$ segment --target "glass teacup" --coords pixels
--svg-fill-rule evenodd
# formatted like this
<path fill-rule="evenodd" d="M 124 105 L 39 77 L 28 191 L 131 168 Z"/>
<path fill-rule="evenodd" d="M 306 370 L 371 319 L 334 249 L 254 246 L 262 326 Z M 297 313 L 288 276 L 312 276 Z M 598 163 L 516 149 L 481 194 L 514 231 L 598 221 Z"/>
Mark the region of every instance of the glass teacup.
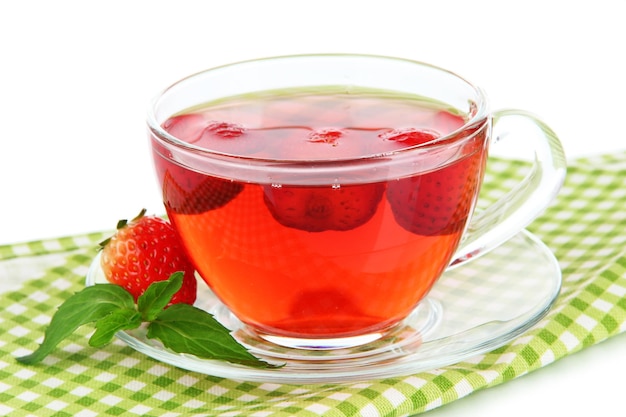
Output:
<path fill-rule="evenodd" d="M 354 55 L 301 55 L 247 61 L 204 71 L 177 82 L 156 98 L 148 118 L 153 155 L 168 217 L 176 228 L 197 271 L 222 303 L 257 337 L 289 348 L 326 349 L 354 346 L 376 340 L 398 327 L 417 307 L 443 273 L 489 251 L 519 232 L 549 205 L 564 180 L 565 162 L 559 140 L 545 124 L 525 111 L 490 111 L 483 91 L 451 72 L 427 64 L 389 57 Z M 529 175 L 508 194 L 482 211 L 474 214 L 491 143 L 516 128 L 527 133 L 525 145 L 537 155 Z"/>

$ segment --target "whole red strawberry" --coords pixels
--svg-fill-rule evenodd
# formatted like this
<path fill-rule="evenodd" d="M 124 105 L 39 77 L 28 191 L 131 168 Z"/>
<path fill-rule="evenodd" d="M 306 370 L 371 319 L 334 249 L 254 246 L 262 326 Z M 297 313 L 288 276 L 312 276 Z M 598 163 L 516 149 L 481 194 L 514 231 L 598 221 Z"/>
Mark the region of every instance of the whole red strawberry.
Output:
<path fill-rule="evenodd" d="M 147 288 L 151 283 L 168 279 L 175 272 L 182 271 L 184 275 L 182 288 L 173 297 L 170 304 L 183 303 L 192 304 L 196 301 L 197 283 L 194 273 L 194 268 L 188 259 L 178 236 L 170 223 L 157 216 L 145 216 L 145 208 L 140 214 L 129 222 L 125 220 L 119 220 L 117 227 L 117 232 L 110 238 L 100 244 L 102 248 L 101 259 L 101 267 L 108 281 L 121 286 L 133 295 L 136 300 Z"/>

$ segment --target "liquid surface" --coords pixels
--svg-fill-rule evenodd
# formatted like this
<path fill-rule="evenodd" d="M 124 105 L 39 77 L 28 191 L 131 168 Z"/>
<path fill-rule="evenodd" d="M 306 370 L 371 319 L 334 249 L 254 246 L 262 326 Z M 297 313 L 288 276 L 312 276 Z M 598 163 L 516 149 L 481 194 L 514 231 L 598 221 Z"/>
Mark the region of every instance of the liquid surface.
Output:
<path fill-rule="evenodd" d="M 425 103 L 416 97 L 411 99 L 392 95 L 381 97 L 380 93 L 312 95 L 296 90 L 280 95 L 261 94 L 225 101 L 172 117 L 163 124 L 164 129 L 188 143 L 210 150 L 229 154 L 262 158 L 296 160 L 323 160 L 342 159 L 383 154 L 412 146 L 426 143 L 462 127 L 465 122 L 464 118 L 444 109 L 442 104 Z"/>
<path fill-rule="evenodd" d="M 449 263 L 471 213 L 484 168 L 486 123 L 458 135 L 475 134 L 455 152 L 454 161 L 435 171 L 410 177 L 348 185 L 324 184 L 309 186 L 252 183 L 204 175 L 171 161 L 156 143 L 154 155 L 168 216 L 178 230 L 199 273 L 220 299 L 242 320 L 260 332 L 295 337 L 341 337 L 383 330 L 405 317 L 424 296 Z M 338 159 L 391 152 L 410 146 L 427 146 L 464 125 L 464 118 L 426 102 L 377 95 L 310 95 L 293 93 L 244 99 L 196 109 L 174 116 L 162 125 L 168 132 L 189 143 L 230 154 L 299 160 Z"/>

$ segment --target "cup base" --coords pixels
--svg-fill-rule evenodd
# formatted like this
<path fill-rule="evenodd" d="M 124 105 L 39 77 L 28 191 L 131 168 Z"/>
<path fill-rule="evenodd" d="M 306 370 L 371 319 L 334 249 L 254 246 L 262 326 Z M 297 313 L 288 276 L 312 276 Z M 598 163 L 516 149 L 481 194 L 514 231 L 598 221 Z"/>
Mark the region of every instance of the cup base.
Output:
<path fill-rule="evenodd" d="M 369 344 L 343 349 L 294 349 L 269 342 L 250 332 L 240 322 L 223 322 L 239 340 L 248 344 L 252 353 L 259 356 L 268 353 L 262 358 L 282 367 L 265 369 L 249 367 L 177 353 L 165 348 L 158 340 L 147 338 L 145 328 L 118 332 L 117 337 L 130 347 L 156 360 L 194 372 L 241 381 L 302 384 L 317 383 L 341 383 L 403 376 L 446 366 L 472 358 L 502 346 L 528 330 L 547 314 L 559 294 L 561 283 L 560 266 L 552 251 L 533 235 L 525 231 L 483 256 L 473 259 L 462 267 L 448 270 L 436 284 L 426 298 L 407 320 L 392 329 L 382 337 Z M 200 287 L 196 306 L 212 314 L 219 312 L 226 321 L 232 317 L 207 287 Z M 87 286 L 107 282 L 100 265 L 100 252 L 90 265 L 85 281 Z M 424 327 L 418 335 L 411 335 L 413 326 L 420 327 L 420 321 L 412 322 L 431 308 L 435 308 L 435 321 Z"/>
<path fill-rule="evenodd" d="M 443 307 L 437 300 L 425 298 L 413 311 L 407 318 L 392 327 L 379 331 L 367 334 L 347 337 L 329 338 L 305 338 L 270 335 L 260 332 L 241 322 L 224 306 L 220 305 L 212 311 L 217 320 L 233 330 L 233 337 L 257 355 L 275 360 L 290 359 L 305 361 L 324 361 L 347 360 L 379 355 L 383 352 L 391 350 L 414 349 L 420 345 L 428 333 L 436 329 L 442 318 L 443 314 Z"/>
<path fill-rule="evenodd" d="M 314 339 L 277 336 L 260 333 L 255 333 L 262 339 L 270 343 L 281 346 L 294 349 L 319 350 L 345 349 L 371 343 L 383 337 L 383 331 L 369 334 L 349 337 L 333 338 L 316 338 Z"/>

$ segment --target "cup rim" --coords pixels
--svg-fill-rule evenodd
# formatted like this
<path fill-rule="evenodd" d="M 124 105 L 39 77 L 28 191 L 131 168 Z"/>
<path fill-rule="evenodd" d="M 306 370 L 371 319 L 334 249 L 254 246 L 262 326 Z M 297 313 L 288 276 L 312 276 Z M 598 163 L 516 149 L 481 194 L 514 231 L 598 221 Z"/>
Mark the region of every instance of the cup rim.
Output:
<path fill-rule="evenodd" d="M 482 126 L 490 124 L 487 98 L 482 89 L 469 81 L 453 72 L 434 65 L 419 61 L 383 55 L 332 53 L 314 54 L 282 55 L 245 60 L 214 67 L 200 71 L 178 80 L 163 90 L 152 99 L 147 118 L 148 127 L 152 140 L 156 140 L 172 153 L 172 158 L 183 164 L 191 166 L 195 164 L 204 165 L 203 159 L 210 159 L 212 166 L 218 166 L 218 172 L 249 171 L 244 177 L 249 179 L 258 178 L 254 171 L 265 171 L 267 175 L 266 182 L 276 177 L 284 181 L 290 176 L 297 178 L 309 177 L 315 172 L 323 171 L 336 174 L 335 179 L 350 182 L 352 174 L 372 168 L 387 170 L 392 164 L 407 163 L 416 163 L 410 161 L 425 161 L 431 155 L 443 152 L 454 146 L 461 146 L 477 134 L 459 135 L 460 132 L 468 131 L 474 127 L 481 126 L 476 131 L 482 130 Z M 161 99 L 169 92 L 185 81 L 211 72 L 235 68 L 239 66 L 261 62 L 301 59 L 310 58 L 335 59 L 371 59 L 379 61 L 396 62 L 424 67 L 453 77 L 467 86 L 471 90 L 475 100 L 474 114 L 459 128 L 430 142 L 398 149 L 380 154 L 369 154 L 329 159 L 304 159 L 268 158 L 255 156 L 231 154 L 209 149 L 186 142 L 167 132 L 157 121 L 157 108 Z M 424 166 L 424 171 L 438 168 L 427 162 Z"/>

